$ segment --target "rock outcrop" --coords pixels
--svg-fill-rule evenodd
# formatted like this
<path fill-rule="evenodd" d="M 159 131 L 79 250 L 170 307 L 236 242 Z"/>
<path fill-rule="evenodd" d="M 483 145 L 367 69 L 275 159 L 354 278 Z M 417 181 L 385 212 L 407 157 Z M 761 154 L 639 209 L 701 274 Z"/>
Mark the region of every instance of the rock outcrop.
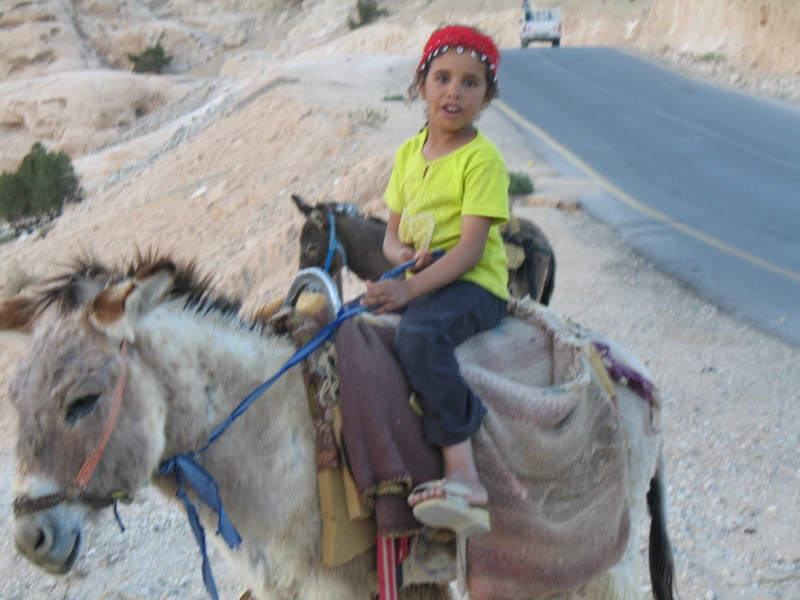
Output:
<path fill-rule="evenodd" d="M 266 74 L 275 60 L 285 62 L 299 56 L 322 59 L 333 54 L 416 54 L 433 28 L 445 23 L 459 22 L 476 25 L 493 36 L 502 47 L 517 47 L 520 11 L 518 0 L 505 0 L 489 3 L 479 0 L 383 0 L 390 15 L 369 26 L 350 30 L 347 19 L 354 15 L 354 0 L 163 0 L 159 2 L 102 0 L 42 0 L 5 3 L 0 9 L 0 134 L 0 171 L 13 171 L 35 141 L 41 141 L 50 149 L 67 151 L 75 160 L 139 133 L 147 133 L 159 125 L 155 114 L 183 99 L 187 108 L 197 104 L 186 100 L 190 94 L 208 93 L 211 79 L 252 77 L 254 63 L 262 64 Z M 658 0 L 563 0 L 563 45 L 629 45 L 662 54 L 668 47 L 683 53 L 719 55 L 729 61 L 800 74 L 800 4 L 794 0 Z M 132 74 L 128 57 L 158 43 L 173 58 L 162 76 Z M 541 0 L 542 6 L 556 3 L 552 0 Z M 177 115 L 167 112 L 164 123 Z M 95 167 L 93 176 L 103 177 Z"/>

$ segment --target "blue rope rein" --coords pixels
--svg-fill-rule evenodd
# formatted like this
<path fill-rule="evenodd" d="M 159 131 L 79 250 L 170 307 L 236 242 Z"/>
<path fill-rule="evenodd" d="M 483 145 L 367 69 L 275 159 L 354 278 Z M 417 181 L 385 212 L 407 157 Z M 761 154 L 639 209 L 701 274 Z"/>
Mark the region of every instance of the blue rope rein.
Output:
<path fill-rule="evenodd" d="M 330 210 L 326 212 L 329 225 L 329 237 L 328 250 L 325 263 L 323 270 L 327 273 L 331 273 L 329 271 L 335 252 L 339 252 L 341 254 L 343 262 L 343 268 L 349 270 L 346 253 L 344 249 L 339 242 L 336 233 L 336 223 L 334 211 Z"/>
<path fill-rule="evenodd" d="M 167 477 L 174 474 L 178 487 L 177 495 L 184 503 L 191 528 L 200 548 L 202 559 L 202 575 L 205 586 L 212 600 L 219 600 L 218 594 L 208 557 L 206 543 L 206 535 L 195 506 L 186 492 L 186 483 L 190 484 L 201 501 L 214 511 L 218 516 L 217 535 L 221 535 L 230 549 L 239 550 L 242 540 L 240 534 L 229 520 L 222 504 L 217 483 L 197 462 L 198 457 L 236 421 L 270 387 L 286 372 L 307 358 L 325 342 L 332 339 L 339 326 L 349 319 L 361 313 L 374 310 L 373 306 L 358 305 L 351 307 L 342 307 L 334 321 L 330 323 L 300 349 L 271 377 L 252 391 L 233 411 L 224 421 L 213 430 L 205 444 L 193 452 L 174 456 L 160 465 L 159 476 Z M 415 263 L 414 259 L 382 274 L 380 281 L 399 277 Z M 435 260 L 444 255 L 443 249 L 432 252 Z"/>

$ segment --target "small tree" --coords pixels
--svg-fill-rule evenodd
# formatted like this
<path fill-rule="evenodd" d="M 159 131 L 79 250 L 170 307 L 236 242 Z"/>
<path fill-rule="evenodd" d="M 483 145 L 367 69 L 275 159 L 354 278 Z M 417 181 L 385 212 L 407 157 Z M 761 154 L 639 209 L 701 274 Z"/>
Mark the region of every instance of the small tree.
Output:
<path fill-rule="evenodd" d="M 83 192 L 69 156 L 63 152 L 47 152 L 43 145 L 37 142 L 23 159 L 16 173 L 3 173 L 0 177 L 0 217 L 8 221 L 18 232 L 24 229 L 28 229 L 45 220 L 50 220 L 61 214 L 64 202 L 80 202 Z"/>
<path fill-rule="evenodd" d="M 133 71 L 139 73 L 153 73 L 160 74 L 162 69 L 168 65 L 172 61 L 172 56 L 166 56 L 164 49 L 159 42 L 154 46 L 148 48 L 138 55 L 128 54 L 128 58 L 133 64 Z"/>
<path fill-rule="evenodd" d="M 29 190 L 17 173 L 13 173 L 3 172 L 0 176 L 0 217 L 8 221 L 12 225 L 25 217 L 29 204 L 30 192 Z"/>
<path fill-rule="evenodd" d="M 382 16 L 388 15 L 388 9 L 379 9 L 376 0 L 357 0 L 356 7 L 359 18 L 357 22 L 350 17 L 348 17 L 348 23 L 351 30 L 375 21 Z"/>

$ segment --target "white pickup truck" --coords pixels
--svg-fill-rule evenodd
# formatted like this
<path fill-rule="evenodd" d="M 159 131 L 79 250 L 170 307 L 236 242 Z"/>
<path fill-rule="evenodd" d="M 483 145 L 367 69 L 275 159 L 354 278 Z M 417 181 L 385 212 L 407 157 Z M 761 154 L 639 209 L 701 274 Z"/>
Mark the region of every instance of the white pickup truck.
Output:
<path fill-rule="evenodd" d="M 561 32 L 561 7 L 545 8 L 530 8 L 526 1 L 523 11 L 523 15 L 522 26 L 520 34 L 521 46 L 526 48 L 530 42 L 538 41 L 545 42 L 551 42 L 553 47 L 560 46 Z"/>

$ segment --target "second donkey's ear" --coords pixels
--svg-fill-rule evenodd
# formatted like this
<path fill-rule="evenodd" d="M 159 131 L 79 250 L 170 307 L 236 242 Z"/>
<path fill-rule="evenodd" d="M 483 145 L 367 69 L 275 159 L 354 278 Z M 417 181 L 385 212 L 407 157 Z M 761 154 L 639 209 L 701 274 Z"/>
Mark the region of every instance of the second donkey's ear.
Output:
<path fill-rule="evenodd" d="M 314 207 L 306 204 L 303 199 L 298 196 L 293 194 L 292 199 L 298 208 L 302 213 L 308 217 L 310 217 L 310 214 L 314 208 Z"/>
<path fill-rule="evenodd" d="M 309 220 L 321 230 L 325 227 L 327 220 L 325 211 L 318 208 L 314 208 L 308 216 Z"/>

